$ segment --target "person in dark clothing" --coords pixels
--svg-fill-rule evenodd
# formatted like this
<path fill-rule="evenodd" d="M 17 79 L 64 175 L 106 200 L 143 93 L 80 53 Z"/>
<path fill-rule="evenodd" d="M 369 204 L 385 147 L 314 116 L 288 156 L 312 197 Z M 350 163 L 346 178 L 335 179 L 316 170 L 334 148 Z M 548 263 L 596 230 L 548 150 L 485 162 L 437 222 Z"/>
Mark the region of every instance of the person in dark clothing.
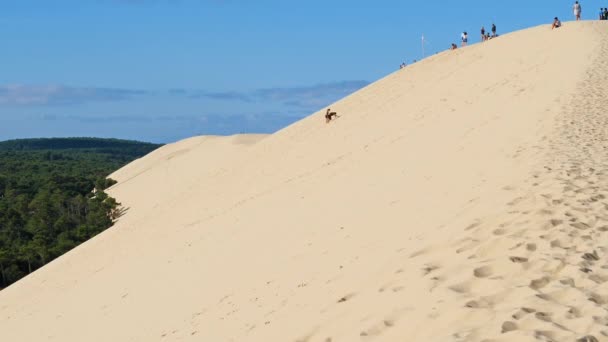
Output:
<path fill-rule="evenodd" d="M 482 26 L 481 31 L 481 40 L 482 42 L 486 40 L 485 29 L 486 28 Z"/>
<path fill-rule="evenodd" d="M 497 28 L 496 30 L 496 26 L 493 22 L 491 30 L 492 32 L 492 36 L 493 38 L 497 36 L 496 34 Z"/>
<path fill-rule="evenodd" d="M 559 19 L 557 18 L 559 17 L 555 17 L 552 25 L 552 29 L 558 28 L 561 27 L 561 23 Z"/>
<path fill-rule="evenodd" d="M 331 110 L 332 109 L 328 108 L 325 115 L 326 121 L 326 123 L 329 123 L 332 119 L 334 117 L 338 117 L 337 113 L 335 112 L 331 112 Z"/>

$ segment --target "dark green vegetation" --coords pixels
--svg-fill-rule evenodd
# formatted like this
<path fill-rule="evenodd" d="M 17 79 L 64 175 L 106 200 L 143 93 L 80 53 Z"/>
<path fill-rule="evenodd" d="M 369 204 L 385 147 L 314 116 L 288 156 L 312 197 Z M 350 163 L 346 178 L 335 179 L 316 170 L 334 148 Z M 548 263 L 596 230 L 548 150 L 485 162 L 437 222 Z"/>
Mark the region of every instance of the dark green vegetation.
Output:
<path fill-rule="evenodd" d="M 68 138 L 64 139 L 31 139 L 0 142 L 0 289 L 9 285 L 111 226 L 120 212 L 120 204 L 103 191 L 116 182 L 105 177 L 129 162 L 150 152 L 161 145 L 111 139 Z"/>

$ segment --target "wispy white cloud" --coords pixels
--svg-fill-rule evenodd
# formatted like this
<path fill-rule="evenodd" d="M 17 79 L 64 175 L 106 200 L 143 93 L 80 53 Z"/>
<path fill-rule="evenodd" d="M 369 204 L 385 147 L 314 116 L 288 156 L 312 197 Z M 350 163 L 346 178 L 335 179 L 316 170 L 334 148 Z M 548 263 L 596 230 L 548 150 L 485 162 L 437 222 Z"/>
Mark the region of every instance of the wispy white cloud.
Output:
<path fill-rule="evenodd" d="M 207 99 L 229 101 L 256 102 L 268 102 L 279 103 L 286 106 L 307 108 L 324 106 L 329 102 L 333 101 L 352 93 L 368 85 L 368 81 L 355 80 L 357 81 L 343 81 L 328 83 L 324 83 L 310 86 L 265 88 L 247 92 L 230 91 L 222 92 L 195 91 L 179 90 L 173 90 L 173 95 L 184 95 L 190 98 L 197 99 Z"/>
<path fill-rule="evenodd" d="M 254 93 L 257 98 L 268 101 L 277 101 L 289 106 L 302 107 L 310 107 L 323 106 L 329 101 L 333 101 L 350 94 L 368 85 L 368 81 L 339 81 L 341 82 L 325 83 L 311 86 L 297 87 L 283 87 L 263 89 L 258 90 Z"/>
<path fill-rule="evenodd" d="M 186 92 L 187 98 L 198 99 L 210 99 L 215 100 L 234 101 L 251 102 L 255 99 L 247 93 L 238 92 L 234 91 L 220 92 L 198 91 L 190 92 L 190 93 Z"/>
<path fill-rule="evenodd" d="M 249 103 L 266 104 L 305 111 L 320 108 L 368 85 L 368 81 L 339 81 L 308 86 L 264 88 L 251 91 L 207 91 L 182 88 L 174 88 L 161 91 L 152 91 L 132 89 L 94 87 L 73 87 L 62 85 L 0 85 L 0 106 L 61 106 L 93 103 L 144 100 L 149 99 L 152 95 L 169 96 L 177 98 Z"/>
<path fill-rule="evenodd" d="M 93 102 L 104 102 L 123 101 L 150 94 L 149 92 L 141 90 L 133 90 L 113 88 L 77 87 L 71 87 L 60 85 L 0 85 L 0 105 L 34 106 L 49 105 L 72 105 Z"/>

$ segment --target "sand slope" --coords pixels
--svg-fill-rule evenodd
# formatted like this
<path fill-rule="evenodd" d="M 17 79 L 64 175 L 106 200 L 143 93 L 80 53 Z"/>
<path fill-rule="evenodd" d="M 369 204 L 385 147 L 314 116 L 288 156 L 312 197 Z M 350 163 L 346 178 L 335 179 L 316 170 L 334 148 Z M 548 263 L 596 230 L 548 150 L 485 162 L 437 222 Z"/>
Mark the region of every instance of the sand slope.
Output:
<path fill-rule="evenodd" d="M 608 92 L 608 22 L 578 22 L 553 31 L 545 25 L 458 50 L 442 53 L 399 71 L 332 105 L 343 117 L 326 126 L 321 111 L 271 136 L 259 137 L 194 138 L 165 147 L 113 174 L 120 181 L 110 192 L 130 208 L 113 228 L 0 293 L 0 337 L 12 341 L 413 341 L 563 341 L 608 340 L 608 163 L 606 147 L 608 120 L 605 96 Z"/>

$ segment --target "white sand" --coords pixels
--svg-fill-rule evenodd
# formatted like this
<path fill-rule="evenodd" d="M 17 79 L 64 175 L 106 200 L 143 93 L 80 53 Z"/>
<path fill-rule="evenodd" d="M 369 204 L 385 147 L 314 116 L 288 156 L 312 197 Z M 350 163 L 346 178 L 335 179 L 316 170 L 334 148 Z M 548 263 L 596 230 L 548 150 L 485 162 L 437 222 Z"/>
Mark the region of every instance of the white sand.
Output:
<path fill-rule="evenodd" d="M 463 49 L 441 53 L 391 75 L 331 106 L 343 116 L 326 125 L 322 111 L 271 136 L 200 137 L 169 145 L 113 174 L 120 181 L 110 192 L 129 209 L 113 228 L 0 293 L 0 338 L 4 341 L 457 341 L 574 341 L 590 334 L 600 341 L 608 339 L 608 162 L 606 144 L 608 136 L 608 22 L 578 22 L 553 31 L 547 25 L 515 33 Z"/>

